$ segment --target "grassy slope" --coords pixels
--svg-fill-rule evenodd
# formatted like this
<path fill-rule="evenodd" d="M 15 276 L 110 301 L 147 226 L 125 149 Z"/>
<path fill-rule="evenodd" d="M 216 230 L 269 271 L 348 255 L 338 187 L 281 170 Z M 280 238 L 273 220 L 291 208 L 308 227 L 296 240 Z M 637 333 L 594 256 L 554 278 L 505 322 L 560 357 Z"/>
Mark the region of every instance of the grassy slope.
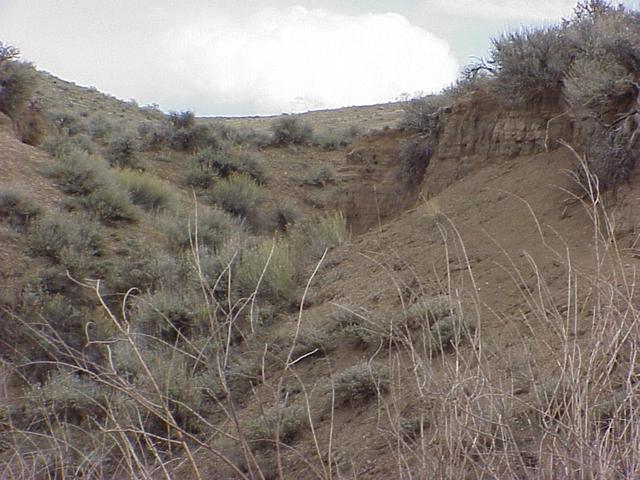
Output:
<path fill-rule="evenodd" d="M 578 349 L 584 361 L 592 351 L 601 364 L 611 335 L 600 335 L 591 323 L 596 307 L 620 308 L 625 294 L 620 275 L 637 267 L 634 226 L 639 222 L 633 206 L 640 187 L 635 180 L 620 190 L 616 205 L 618 250 L 623 256 L 619 264 L 610 250 L 601 273 L 594 269 L 593 219 L 579 203 L 564 204 L 572 185 L 565 172 L 574 161 L 570 153 L 559 150 L 549 153 L 506 160 L 489 159 L 482 167 L 410 210 L 360 236 L 354 236 L 350 245 L 330 251 L 310 289 L 308 303 L 299 318 L 294 311 L 241 346 L 243 357 L 259 363 L 265 347 L 283 360 L 275 345 L 290 336 L 298 319 L 304 328 L 329 334 L 335 327 L 335 311 L 345 307 L 374 322 L 403 318 L 404 306 L 447 292 L 480 324 L 474 340 L 442 355 L 420 349 L 420 342 L 406 342 L 397 336 L 398 345 L 388 350 L 379 336 L 368 337 L 363 345 L 345 333 L 318 343 L 320 349 L 284 373 L 280 362 L 269 363 L 262 380 L 259 367 L 252 387 L 236 399 L 239 419 L 246 432 L 254 431 L 256 417 L 283 395 L 279 380 L 284 377 L 289 404 L 304 405 L 304 390 L 290 377 L 293 370 L 307 390 L 322 458 L 317 456 L 310 430 L 302 429 L 291 443 L 307 460 L 287 450 L 281 454 L 286 478 L 310 477 L 313 469 L 322 472 L 331 456 L 333 469 L 358 478 L 384 478 L 404 476 L 450 477 L 479 467 L 483 455 L 496 459 L 496 472 L 508 477 L 504 461 L 520 448 L 513 476 L 522 475 L 529 460 L 531 469 L 542 468 L 533 458 L 539 447 L 562 464 L 560 449 L 539 439 L 553 428 L 541 424 L 541 395 L 549 378 L 591 389 L 600 372 L 580 370 L 574 364 Z M 348 162 L 346 149 L 332 152 L 303 147 L 291 150 L 268 148 L 264 153 L 274 195 L 298 204 L 307 216 L 341 205 L 335 198 L 358 190 L 364 170 L 357 170 Z M 10 173 L 1 183 L 27 192 L 48 210 L 60 205 L 62 197 L 41 170 L 53 161 L 40 151 L 17 143 L 6 128 L 0 133 L 2 169 Z M 390 388 L 366 401 L 340 404 L 332 415 L 327 379 L 364 359 L 387 367 L 391 374 Z M 42 93 L 57 91 L 51 105 L 87 111 L 97 107 L 128 119 L 137 116 L 132 107 L 65 84 L 62 90 L 47 86 Z M 23 235 L 2 225 L 3 282 L 13 285 L 24 270 L 43 268 L 40 260 L 25 256 Z M 153 215 L 144 214 L 139 225 L 108 227 L 112 252 L 134 237 L 154 250 L 163 244 Z M 183 158 L 177 154 L 165 163 L 147 157 L 149 172 L 171 182 L 184 205 L 190 205 L 190 191 L 180 182 Z M 325 188 L 299 185 L 303 167 L 332 163 L 339 172 L 338 183 Z M 198 453 L 196 458 L 203 474 L 215 478 L 226 467 L 210 453 Z M 414 421 L 425 418 L 422 435 L 407 437 L 393 433 L 404 420 Z M 626 388 L 615 372 L 607 377 L 607 395 L 596 397 L 596 403 Z M 274 452 L 268 449 L 255 453 L 264 471 L 275 475 Z M 238 448 L 213 435 L 207 440 L 243 464 Z M 608 285 L 619 285 L 606 306 L 595 301 L 593 291 L 606 290 Z M 215 425 L 234 434 L 227 417 L 216 411 L 210 418 Z M 375 135 L 354 146 L 374 150 L 381 147 Z M 436 178 L 450 167 L 434 162 L 426 174 Z M 579 438 L 576 425 L 566 418 L 565 438 Z M 611 246 L 609 237 L 597 241 L 598 250 Z M 405 134 L 399 133 L 392 141 L 399 142 Z M 296 354 L 313 352 L 313 346 Z M 382 210 L 395 211 L 383 203 Z M 344 114 L 353 119 L 353 109 Z M 579 455 L 573 450 L 565 458 Z M 498 403 L 484 402 L 495 397 Z"/>

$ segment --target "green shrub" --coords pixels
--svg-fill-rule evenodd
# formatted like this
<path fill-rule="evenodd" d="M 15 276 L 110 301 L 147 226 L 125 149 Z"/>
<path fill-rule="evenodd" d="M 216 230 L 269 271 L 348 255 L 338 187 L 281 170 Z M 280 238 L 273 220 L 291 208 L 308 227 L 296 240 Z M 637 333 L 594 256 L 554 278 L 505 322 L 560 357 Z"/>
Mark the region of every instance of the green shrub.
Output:
<path fill-rule="evenodd" d="M 224 212 L 216 209 L 207 209 L 198 211 L 197 223 L 193 216 L 182 214 L 168 219 L 165 229 L 170 247 L 175 251 L 180 251 L 191 248 L 192 243 L 195 244 L 196 236 L 197 235 L 198 244 L 211 250 L 216 251 L 221 248 L 237 227 L 230 216 Z"/>
<path fill-rule="evenodd" d="M 113 181 L 108 171 L 107 165 L 101 157 L 91 156 L 87 152 L 80 151 L 67 145 L 68 146 L 61 146 L 59 151 L 60 161 L 48 170 L 48 174 L 56 180 L 56 185 L 65 193 L 71 195 L 87 195 L 105 186 Z"/>
<path fill-rule="evenodd" d="M 136 137 L 131 134 L 119 134 L 109 140 L 108 145 L 107 159 L 112 166 L 132 168 L 136 168 L 140 167 L 140 163 L 138 155 L 140 147 Z"/>
<path fill-rule="evenodd" d="M 72 423 L 80 423 L 87 418 L 101 418 L 104 413 L 104 396 L 97 384 L 88 379 L 70 371 L 59 371 L 51 374 L 44 385 L 36 385 L 28 391 L 28 396 L 32 414 L 39 414 L 43 417 L 53 415 Z"/>
<path fill-rule="evenodd" d="M 89 119 L 87 123 L 87 130 L 90 136 L 95 140 L 104 140 L 110 137 L 113 133 L 116 128 L 114 122 L 105 115 L 97 114 Z"/>
<path fill-rule="evenodd" d="M 268 179 L 265 169 L 263 165 L 263 160 L 256 154 L 244 150 L 236 153 L 234 159 L 236 171 L 238 173 L 246 175 L 254 179 L 257 183 L 262 184 L 267 183 Z"/>
<path fill-rule="evenodd" d="M 190 336 L 197 334 L 202 328 L 207 326 L 206 317 L 198 306 L 196 298 L 176 290 L 174 286 L 174 288 L 160 290 L 139 300 L 137 311 L 133 318 L 136 325 L 140 326 L 141 330 L 168 341 L 174 342 L 179 335 Z"/>
<path fill-rule="evenodd" d="M 138 220 L 138 212 L 132 204 L 127 191 L 122 190 L 119 186 L 112 183 L 101 186 L 97 189 L 85 196 L 76 197 L 71 205 L 76 204 L 84 208 L 98 219 L 106 223 L 123 221 L 124 222 L 132 222 Z"/>
<path fill-rule="evenodd" d="M 473 326 L 466 322 L 463 316 L 456 315 L 452 316 L 448 316 L 439 320 L 433 324 L 430 330 L 432 338 L 438 351 L 443 351 L 455 347 L 467 339 L 473 330 Z"/>
<path fill-rule="evenodd" d="M 143 343 L 138 346 L 148 370 L 145 371 L 130 345 L 124 342 L 119 342 L 115 345 L 113 357 L 116 369 L 131 380 L 138 392 L 148 395 L 155 399 L 155 387 L 146 372 L 150 373 L 163 395 L 172 414 L 181 427 L 191 432 L 197 432 L 200 427 L 200 422 L 193 412 L 202 413 L 207 400 L 212 394 L 220 390 L 215 373 L 208 370 L 194 371 L 184 355 L 177 354 L 175 350 L 168 347 L 152 346 Z M 134 411 L 134 416 L 127 419 L 127 412 L 125 416 L 125 421 L 131 421 L 135 426 L 140 422 Z"/>
<path fill-rule="evenodd" d="M 275 223 L 280 231 L 286 232 L 302 218 L 302 212 L 293 204 L 284 204 L 279 201 L 276 205 L 275 216 Z"/>
<path fill-rule="evenodd" d="M 214 171 L 220 178 L 227 178 L 235 174 L 243 174 L 253 179 L 260 184 L 266 183 L 267 179 L 266 173 L 262 164 L 262 160 L 254 154 L 243 150 L 239 151 L 233 150 L 226 145 L 220 145 L 214 148 L 208 148 L 199 153 L 196 157 L 196 161 L 201 167 Z"/>
<path fill-rule="evenodd" d="M 33 254 L 49 257 L 59 262 L 67 252 L 73 252 L 90 256 L 101 256 L 105 250 L 105 236 L 103 228 L 98 224 L 80 215 L 58 214 L 46 217 L 31 225 L 29 232 L 29 247 Z"/>
<path fill-rule="evenodd" d="M 430 325 L 450 315 L 452 310 L 451 300 L 449 295 L 439 295 L 431 298 L 419 300 L 415 303 L 409 306 L 406 310 L 406 317 L 407 321 L 411 326 L 426 325 Z"/>
<path fill-rule="evenodd" d="M 57 111 L 49 113 L 50 120 L 57 129 L 65 135 L 70 137 L 85 132 L 85 127 L 80 116 L 73 112 L 67 111 Z"/>
<path fill-rule="evenodd" d="M 224 123 L 220 122 L 212 125 L 212 127 L 218 137 L 225 141 L 230 142 L 236 145 L 252 145 L 256 147 L 262 147 L 267 145 L 270 143 L 271 139 L 269 135 L 263 132 L 259 132 L 252 128 L 247 126 L 242 126 L 234 127 Z"/>
<path fill-rule="evenodd" d="M 140 140 L 141 149 L 147 151 L 158 151 L 163 147 L 171 145 L 173 134 L 171 127 L 165 124 L 157 124 L 149 122 L 139 124 L 138 129 L 138 133 Z"/>
<path fill-rule="evenodd" d="M 14 61 L 5 61 L 0 64 L 0 110 L 7 115 L 13 120 L 16 121 L 26 108 L 37 85 L 37 75 L 34 67 L 29 63 Z"/>
<path fill-rule="evenodd" d="M 195 125 L 187 128 L 179 128 L 171 133 L 170 145 L 173 149 L 186 152 L 195 153 L 206 148 L 211 147 L 216 148 L 219 144 L 219 140 L 207 125 Z"/>
<path fill-rule="evenodd" d="M 65 193 L 75 197 L 67 202 L 70 207 L 80 206 L 104 222 L 123 221 L 133 221 L 137 219 L 138 213 L 132 204 L 128 192 L 121 187 L 101 157 L 91 156 L 84 152 L 71 149 L 68 154 L 61 158 L 60 162 L 49 169 L 49 175 L 55 179 L 58 187 Z"/>
<path fill-rule="evenodd" d="M 264 240 L 253 246 L 247 247 L 242 251 L 235 272 L 235 281 L 243 295 L 249 295 L 255 290 L 264 270 L 264 275 L 257 294 L 280 300 L 287 300 L 293 295 L 296 285 L 296 267 L 292 259 L 289 246 L 285 243 Z"/>
<path fill-rule="evenodd" d="M 387 392 L 389 380 L 388 372 L 383 368 L 367 362 L 361 362 L 338 373 L 333 379 L 333 386 L 335 393 L 335 397 L 337 405 L 352 404 L 357 404 L 365 402 L 376 396 L 379 392 L 382 393 Z"/>
<path fill-rule="evenodd" d="M 354 139 L 359 133 L 357 127 L 353 126 L 347 129 L 339 130 L 329 129 L 329 130 L 316 134 L 313 143 L 321 148 L 325 150 L 334 150 L 348 146 L 352 143 Z"/>
<path fill-rule="evenodd" d="M 66 134 L 57 133 L 53 134 L 47 135 L 40 146 L 52 156 L 58 159 L 62 159 L 75 153 L 80 152 L 91 154 L 95 153 L 95 144 L 86 136 L 81 134 L 69 138 Z"/>
<path fill-rule="evenodd" d="M 131 170 L 123 170 L 116 175 L 120 183 L 129 194 L 131 200 L 134 204 L 142 206 L 145 210 L 152 211 L 158 211 L 166 208 L 175 203 L 175 196 L 171 190 L 169 185 L 154 177 Z"/>
<path fill-rule="evenodd" d="M 312 127 L 308 122 L 301 120 L 300 117 L 287 115 L 275 120 L 272 126 L 272 142 L 276 145 L 284 145 L 293 144 L 298 145 L 310 143 L 313 138 L 313 131 Z"/>
<path fill-rule="evenodd" d="M 249 424 L 246 428 L 248 440 L 257 448 L 265 448 L 268 446 L 273 446 L 278 434 L 278 441 L 287 444 L 292 442 L 308 424 L 308 418 L 304 408 L 296 406 L 287 406 L 285 407 L 273 407 L 263 412 L 261 416 Z"/>
<path fill-rule="evenodd" d="M 325 187 L 328 184 L 335 183 L 337 175 L 335 169 L 330 165 L 324 165 L 315 166 L 308 176 L 303 182 L 308 185 L 319 186 Z"/>
<path fill-rule="evenodd" d="M 313 351 L 317 350 L 323 354 L 330 351 L 334 348 L 333 338 L 326 332 L 316 327 L 302 325 L 299 331 L 293 350 L 291 360 L 295 360 L 300 357 Z M 275 339 L 273 344 L 279 344 L 282 349 L 283 354 L 288 354 L 291 348 L 295 333 L 295 328 L 288 327 L 284 338 Z"/>
<path fill-rule="evenodd" d="M 41 209 L 26 195 L 20 192 L 13 190 L 0 190 L 0 219 L 6 219 L 12 225 L 19 228 L 25 226 L 38 217 L 41 213 Z"/>
<path fill-rule="evenodd" d="M 258 202 L 262 199 L 263 195 L 262 191 L 258 184 L 252 179 L 243 175 L 234 175 L 223 181 L 218 182 L 211 188 L 211 199 L 225 210 L 234 215 L 251 219 L 256 217 Z"/>
<path fill-rule="evenodd" d="M 185 282 L 190 268 L 181 256 L 176 256 L 166 252 L 144 246 L 136 242 L 130 242 L 129 249 L 126 253 L 120 252 L 121 260 L 114 269 L 114 274 L 109 280 L 108 286 L 117 292 L 125 292 L 130 288 L 134 287 L 143 292 L 154 291 L 160 288 L 170 288 Z"/>
<path fill-rule="evenodd" d="M 213 185 L 218 177 L 213 171 L 194 162 L 188 168 L 186 172 L 185 179 L 187 185 L 197 188 L 207 189 Z"/>

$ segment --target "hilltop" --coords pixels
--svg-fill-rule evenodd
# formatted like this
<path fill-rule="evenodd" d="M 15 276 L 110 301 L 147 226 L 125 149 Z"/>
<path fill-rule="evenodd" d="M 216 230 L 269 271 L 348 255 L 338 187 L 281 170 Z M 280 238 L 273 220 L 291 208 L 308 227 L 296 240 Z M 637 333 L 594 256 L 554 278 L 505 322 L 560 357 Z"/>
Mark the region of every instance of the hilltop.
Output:
<path fill-rule="evenodd" d="M 32 100 L 0 117 L 0 319 L 3 323 L 0 476 L 10 478 L 507 478 L 635 478 L 640 458 L 638 387 L 639 299 L 635 284 L 640 258 L 640 182 L 637 172 L 639 117 L 637 13 L 591 1 L 561 26 L 497 38 L 492 59 L 470 67 L 458 84 L 439 95 L 392 104 L 261 118 L 196 118 L 192 111 L 165 114 L 36 72 Z"/>

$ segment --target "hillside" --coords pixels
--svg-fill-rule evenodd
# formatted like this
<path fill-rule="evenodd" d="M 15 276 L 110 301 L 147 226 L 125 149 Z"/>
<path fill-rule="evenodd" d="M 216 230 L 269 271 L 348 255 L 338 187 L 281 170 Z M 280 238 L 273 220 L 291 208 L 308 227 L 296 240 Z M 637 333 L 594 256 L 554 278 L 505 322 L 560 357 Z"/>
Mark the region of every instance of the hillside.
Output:
<path fill-rule="evenodd" d="M 640 316 L 636 277 L 640 262 L 640 181 L 636 167 L 640 73 L 631 69 L 604 95 L 591 84 L 589 102 L 575 103 L 579 68 L 572 64 L 563 80 L 526 86 L 514 70 L 531 52 L 526 48 L 505 59 L 499 47 L 493 72 L 467 78 L 444 94 L 403 103 L 264 118 L 196 118 L 190 111 L 166 115 L 39 73 L 34 105 L 0 118 L 0 355 L 0 478 L 420 479 L 425 478 L 565 479 L 636 478 L 640 467 L 639 363 Z M 635 13 L 613 9 L 570 21 L 560 33 L 589 28 L 600 49 L 619 49 L 623 39 L 610 43 L 610 24 L 639 21 Z M 558 40 L 551 28 L 538 37 L 516 34 L 497 47 Z"/>

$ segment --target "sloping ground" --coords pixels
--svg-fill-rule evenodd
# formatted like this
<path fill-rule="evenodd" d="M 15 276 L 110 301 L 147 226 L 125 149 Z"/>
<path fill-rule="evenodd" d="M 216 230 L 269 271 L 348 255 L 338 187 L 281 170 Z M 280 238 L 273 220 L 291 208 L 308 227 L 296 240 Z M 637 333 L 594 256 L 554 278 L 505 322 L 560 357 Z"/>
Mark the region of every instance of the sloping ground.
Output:
<path fill-rule="evenodd" d="M 284 478 L 581 478 L 577 473 L 590 468 L 593 478 L 633 478 L 627 459 L 638 458 L 637 412 L 631 400 L 610 406 L 612 397 L 632 398 L 638 384 L 638 366 L 633 357 L 638 338 L 637 299 L 633 274 L 639 265 L 640 185 L 637 176 L 614 192 L 591 200 L 583 195 L 569 174 L 576 167 L 576 156 L 555 141 L 562 138 L 580 146 L 581 128 L 558 118 L 559 110 L 551 105 L 525 111 L 503 110 L 478 98 L 442 111 L 442 126 L 434 140 L 395 130 L 367 134 L 346 150 L 324 151 L 316 147 L 266 148 L 262 151 L 270 178 L 268 203 L 293 202 L 309 217 L 338 208 L 344 211 L 353 232 L 350 244 L 329 251 L 312 280 L 298 315 L 280 315 L 253 338 L 240 343 L 239 357 L 248 364 L 247 387 L 233 398 L 243 434 L 255 435 L 260 416 L 276 406 L 301 407 L 315 428 L 297 425 L 278 452 L 270 443 L 245 456 L 235 440 L 239 435 L 222 409 L 211 414 L 212 432 L 197 432 L 237 466 L 235 471 L 210 453 L 198 452 L 195 458 L 203 478 L 277 478 L 281 469 Z M 49 211 L 63 204 L 63 197 L 43 172 L 52 160 L 43 152 L 17 142 L 7 121 L 0 120 L 0 186 L 21 190 Z M 21 233 L 2 224 L 0 231 L 2 305 L 11 303 L 9 292 L 23 273 L 32 268 Z M 409 312 L 447 294 L 446 317 L 463 318 L 466 326 L 458 332 L 459 346 L 434 347 L 430 331 L 434 318 Z M 138 226 L 108 227 L 113 250 L 133 238 L 153 249 L 162 243 L 154 215 L 144 213 Z M 147 157 L 147 171 L 175 184 L 181 203 L 191 205 L 191 191 L 183 184 L 185 154 L 162 161 Z M 629 413 L 633 419 L 618 436 L 614 427 L 594 433 L 577 427 L 592 420 L 588 402 L 606 411 L 608 426 Z M 337 173 L 335 182 L 320 187 L 305 183 L 310 168 L 331 164 Z M 407 179 L 405 144 L 417 144 L 418 159 L 417 177 Z M 340 386 L 340 375 L 361 364 L 360 376 Z M 299 326 L 300 346 L 286 355 Z M 246 460 L 254 455 L 263 475 Z M 133 251 L 121 261 L 125 264 L 140 253 Z"/>
<path fill-rule="evenodd" d="M 153 108 L 140 109 L 138 105 L 133 102 L 126 102 L 99 91 L 94 87 L 89 88 L 80 86 L 72 82 L 66 81 L 54 76 L 47 72 L 39 71 L 37 88 L 34 94 L 34 100 L 46 110 L 52 112 L 65 112 L 69 111 L 84 117 L 93 115 L 97 113 L 103 114 L 114 120 L 138 122 L 150 119 L 157 120 L 162 118 L 163 114 L 159 111 Z"/>
<path fill-rule="evenodd" d="M 397 127 L 403 116 L 402 103 L 387 103 L 387 104 L 347 107 L 338 109 L 310 111 L 299 115 L 303 120 L 308 122 L 318 131 L 334 130 L 338 131 L 348 129 L 353 126 L 357 127 L 360 131 L 365 132 L 387 128 Z M 273 121 L 281 116 L 264 116 L 260 117 L 204 117 L 202 121 L 212 121 L 217 122 L 221 121 L 230 126 L 244 128 L 248 127 L 253 128 L 258 132 L 269 133 Z"/>
<path fill-rule="evenodd" d="M 255 418 L 261 410 L 276 403 L 311 406 L 315 432 L 304 432 L 292 444 L 298 452 L 280 451 L 285 478 L 311 478 L 332 467 L 340 478 L 462 478 L 489 475 L 493 478 L 572 478 L 587 469 L 597 476 L 629 468 L 621 457 L 599 467 L 577 454 L 568 438 L 578 434 L 571 428 L 552 427 L 564 451 L 548 438 L 548 396 L 563 390 L 565 382 L 594 388 L 593 370 L 577 363 L 605 364 L 617 347 L 601 331 L 624 325 L 623 315 L 602 315 L 620 302 L 638 304 L 632 282 L 639 265 L 640 183 L 636 177 L 614 193 L 590 200 L 570 175 L 578 167 L 577 157 L 565 147 L 546 152 L 545 144 L 562 137 L 575 142 L 583 133 L 567 123 L 548 131 L 548 121 L 558 114 L 553 108 L 535 112 L 492 111 L 485 123 L 478 112 L 466 106 L 453 111 L 427 170 L 420 196 L 410 211 L 400 197 L 390 195 L 377 205 L 374 188 L 396 177 L 400 144 L 409 135 L 396 132 L 364 139 L 353 149 L 373 164 L 377 153 L 395 167 L 371 182 L 366 178 L 355 190 L 371 230 L 352 239 L 352 244 L 329 252 L 312 283 L 303 312 L 278 328 L 276 337 L 292 336 L 299 322 L 301 330 L 335 334 L 320 347 L 300 350 L 301 358 L 284 378 L 303 387 L 281 389 L 279 370 L 262 372 L 265 382 L 256 385 L 252 396 L 241 400 L 240 418 Z M 414 339 L 408 340 L 402 322 L 411 306 L 445 293 L 450 296 L 455 311 L 462 311 L 473 328 L 473 338 L 452 350 L 436 353 L 425 346 L 424 332 L 413 330 Z M 336 401 L 332 410 L 331 379 L 365 360 L 373 377 L 376 364 L 386 369 L 392 380 L 363 401 L 353 392 L 353 401 Z M 625 390 L 625 368 L 638 368 L 615 364 L 607 377 L 600 377 L 607 387 L 585 395 L 599 408 Z M 354 339 L 351 330 L 335 336 L 343 312 L 355 312 L 366 332 Z M 257 456 L 267 479 L 279 476 L 273 449 Z M 216 476 L 223 467 L 210 459 L 202 463 L 207 474 Z M 275 347 L 267 341 L 255 347 L 264 355 Z M 370 215 L 376 208 L 394 214 L 384 219 Z M 593 458 L 605 454 L 594 445 L 589 448 Z M 407 422 L 415 429 L 406 437 L 401 430 Z M 363 227 L 356 214 L 350 216 L 356 230 Z M 601 301 L 600 294 L 611 289 L 618 291 Z M 599 441 L 586 435 L 575 442 Z M 416 432 L 415 419 L 422 420 Z M 636 322 L 629 329 L 637 333 Z"/>
<path fill-rule="evenodd" d="M 8 118 L 0 113 L 0 189 L 17 191 L 26 195 L 47 211 L 52 210 L 61 200 L 61 196 L 49 180 L 42 175 L 42 171 L 50 162 L 48 155 L 38 149 L 19 142 L 15 137 L 15 133 Z M 16 289 L 20 284 L 15 279 L 23 276 L 33 262 L 29 258 L 24 251 L 24 237 L 18 233 L 6 223 L 2 222 L 0 228 L 0 304 L 11 303 L 19 293 Z"/>

